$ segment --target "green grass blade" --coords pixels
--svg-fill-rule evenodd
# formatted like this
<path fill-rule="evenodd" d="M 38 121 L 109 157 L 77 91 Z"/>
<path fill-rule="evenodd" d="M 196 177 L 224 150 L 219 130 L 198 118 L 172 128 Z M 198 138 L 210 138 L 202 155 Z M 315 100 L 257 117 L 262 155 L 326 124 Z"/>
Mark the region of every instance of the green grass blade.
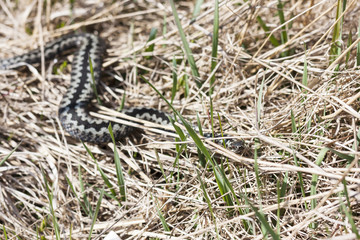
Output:
<path fill-rule="evenodd" d="M 66 177 L 66 180 L 68 184 L 69 185 L 71 190 L 74 194 L 76 198 L 78 201 L 78 202 L 83 210 L 86 214 L 87 215 L 89 215 L 89 212 L 85 205 L 83 203 L 78 196 L 72 183 L 68 177 Z"/>
<path fill-rule="evenodd" d="M 211 72 L 214 70 L 217 65 L 217 59 L 218 45 L 218 41 L 219 21 L 219 9 L 218 4 L 219 6 L 218 0 L 215 0 L 214 15 L 213 28 L 212 45 L 212 49 L 211 68 Z M 213 74 L 210 80 L 210 84 L 209 95 L 211 95 L 213 93 L 215 80 L 215 74 Z"/>
<path fill-rule="evenodd" d="M 159 208 L 157 204 L 158 204 L 157 200 L 155 205 L 157 210 L 157 212 L 159 217 L 162 224 L 163 228 L 165 232 L 170 232 L 171 230 L 168 224 L 167 223 L 165 218 L 162 212 Z"/>
<path fill-rule="evenodd" d="M 156 37 L 157 32 L 157 28 L 151 28 L 151 29 L 148 41 L 146 42 L 149 42 L 155 39 Z M 145 49 L 145 52 L 153 52 L 155 44 L 154 43 L 150 45 Z M 152 58 L 152 56 L 145 56 L 145 59 L 149 59 L 148 60 Z"/>
<path fill-rule="evenodd" d="M 343 18 L 341 19 L 339 19 L 345 9 L 346 5 L 346 1 L 343 2 L 343 0 L 338 0 L 337 2 L 338 4 L 337 5 L 336 20 L 337 22 L 334 27 L 333 32 L 330 50 L 330 57 L 329 62 L 330 64 L 336 60 L 337 58 L 341 53 L 341 42 L 342 34 L 343 22 Z"/>
<path fill-rule="evenodd" d="M 211 96 L 210 97 L 210 121 L 211 125 L 212 137 L 215 137 L 214 130 L 214 118 L 213 114 L 214 116 L 213 108 L 213 104 Z"/>
<path fill-rule="evenodd" d="M 292 127 L 291 125 L 292 132 L 293 134 L 297 134 L 299 136 L 294 139 L 296 139 L 299 141 L 300 141 L 301 135 L 296 133 L 298 131 L 295 119 L 295 117 L 292 110 L 291 111 L 291 119 Z M 305 187 L 303 179 L 302 174 L 301 172 L 297 172 L 297 173 L 299 180 L 300 189 L 303 197 L 306 197 L 305 191 Z M 300 167 L 298 160 L 295 153 L 294 148 L 293 150 L 293 154 L 294 162 L 296 166 Z M 304 204 L 306 209 L 309 209 L 307 202 L 305 200 Z"/>
<path fill-rule="evenodd" d="M 297 128 L 295 120 L 295 117 L 293 113 L 293 110 L 291 110 L 291 122 L 292 124 L 291 125 L 292 133 L 296 134 L 295 133 L 297 132 Z"/>
<path fill-rule="evenodd" d="M 280 204 L 282 201 L 280 191 L 281 193 L 280 186 L 280 179 L 277 179 L 277 185 L 276 183 L 277 193 L 277 201 L 278 205 L 277 212 L 277 219 L 276 224 L 277 234 L 281 233 L 280 232 L 280 225 L 281 213 L 282 215 L 281 211 Z"/>
<path fill-rule="evenodd" d="M 343 202 L 340 195 L 340 206 L 341 210 L 345 213 L 345 215 L 350 223 L 352 232 L 355 234 L 357 239 L 360 239 L 360 235 L 359 233 L 351 211 L 351 206 L 349 197 L 347 189 L 347 185 L 345 179 L 342 182 L 344 186 L 344 189 L 343 194 L 345 195 L 346 199 L 346 206 Z"/>
<path fill-rule="evenodd" d="M 173 67 L 172 72 L 172 78 L 173 82 L 172 89 L 171 100 L 171 104 L 173 104 L 173 101 L 176 95 L 177 89 L 177 77 L 178 79 L 177 72 L 177 65 L 175 57 L 175 55 L 172 60 Z"/>
<path fill-rule="evenodd" d="M 310 195 L 312 196 L 316 195 L 316 188 L 318 180 L 318 175 L 313 173 L 311 181 L 311 186 Z M 319 153 L 315 163 L 316 165 L 320 166 L 321 162 L 325 159 L 326 153 L 330 150 L 327 148 L 323 148 Z M 311 202 L 311 208 L 313 211 L 316 207 L 317 203 L 316 204 L 316 199 L 312 199 Z M 316 222 L 312 222 L 309 227 L 314 229 L 317 227 L 317 223 Z"/>
<path fill-rule="evenodd" d="M 281 25 L 283 25 L 282 27 L 281 36 L 281 44 L 283 45 L 287 43 L 288 41 L 288 36 L 286 27 L 285 23 L 286 21 L 284 16 L 283 3 L 282 4 L 281 0 L 278 0 L 277 8 L 278 10 L 278 14 L 280 21 Z M 280 54 L 282 55 L 280 56 L 284 57 L 289 56 L 289 51 L 286 51 Z"/>
<path fill-rule="evenodd" d="M 88 240 L 92 239 L 91 238 L 91 237 L 95 223 L 96 223 L 97 216 L 100 208 L 104 193 L 104 189 L 102 189 L 100 193 L 99 199 L 98 199 L 95 211 L 93 216 L 92 223 L 91 227 L 90 228 Z"/>
<path fill-rule="evenodd" d="M 109 179 L 102 169 L 101 168 L 98 163 L 96 158 L 93 155 L 90 149 L 82 142 L 83 145 L 86 150 L 90 156 L 94 161 L 100 174 L 106 185 L 109 189 L 112 195 L 113 199 L 117 199 L 116 194 L 114 187 L 111 183 Z M 121 205 L 120 201 L 119 204 Z"/>
<path fill-rule="evenodd" d="M 5 240 L 8 240 L 8 238 L 6 230 L 5 225 L 2 226 L 4 237 Z"/>
<path fill-rule="evenodd" d="M 170 118 L 169 119 L 175 130 L 175 131 L 179 136 L 181 141 L 186 141 L 187 138 L 185 133 L 183 131 L 179 126 L 176 126 L 174 119 Z"/>
<path fill-rule="evenodd" d="M 270 29 L 269 28 L 266 24 L 259 15 L 258 17 L 257 15 L 257 21 L 262 29 L 265 31 L 266 36 L 269 36 Z M 281 45 L 279 41 L 272 35 L 271 35 L 269 39 L 270 43 L 274 46 L 277 47 Z"/>
<path fill-rule="evenodd" d="M 197 176 L 200 183 L 200 186 L 203 193 L 204 197 L 209 209 L 214 225 L 215 230 L 218 238 L 219 240 L 219 233 L 216 222 L 216 217 L 213 211 L 212 204 L 211 206 L 211 201 L 208 194 L 207 195 L 206 187 L 205 183 L 202 180 L 198 171 L 197 172 Z"/>
<path fill-rule="evenodd" d="M 350 30 L 347 43 L 347 48 L 349 48 L 352 44 L 352 31 Z M 346 55 L 345 64 L 347 65 L 349 61 L 350 57 L 350 51 L 348 51 Z"/>
<path fill-rule="evenodd" d="M 194 8 L 193 15 L 191 21 L 194 21 L 196 18 L 200 13 L 201 9 L 201 5 L 203 4 L 203 0 L 196 0 L 195 6 Z"/>
<path fill-rule="evenodd" d="M 164 178 L 166 184 L 167 182 L 168 184 L 168 180 L 164 170 L 162 162 L 161 162 L 157 151 L 156 150 L 155 148 L 155 156 L 159 166 L 161 172 Z"/>
<path fill-rule="evenodd" d="M 197 150 L 199 161 L 201 166 L 205 168 L 206 166 L 206 160 L 205 156 L 198 147 Z M 200 135 L 203 136 L 202 126 L 201 123 L 200 118 L 198 112 L 197 115 L 197 122 L 198 130 Z"/>
<path fill-rule="evenodd" d="M 93 213 L 91 208 L 91 204 L 89 202 L 86 194 L 83 179 L 82 181 L 81 167 L 79 167 L 78 170 L 78 174 L 79 178 L 80 188 L 82 195 L 83 200 L 85 207 L 88 211 L 87 211 L 90 216 L 93 216 Z"/>
<path fill-rule="evenodd" d="M 47 194 L 49 202 L 49 206 L 51 217 L 52 215 L 52 221 L 56 238 L 56 240 L 60 240 L 61 239 L 60 235 L 59 226 L 57 221 L 57 217 L 56 216 L 55 211 L 53 208 L 53 193 L 49 186 L 49 184 L 47 180 L 47 178 L 45 174 L 42 169 L 42 173 L 44 181 Z"/>
<path fill-rule="evenodd" d="M 53 71 L 54 75 L 59 75 L 61 71 L 62 73 L 66 68 L 68 64 L 68 62 L 67 61 L 63 61 L 60 66 L 58 66 L 54 65 L 53 67 Z"/>
<path fill-rule="evenodd" d="M 200 80 L 200 75 L 198 71 L 198 69 L 191 50 L 188 43 L 184 32 L 180 21 L 177 13 L 175 5 L 173 0 L 169 0 L 177 27 L 182 41 L 185 52 L 194 78 L 198 88 L 201 88 L 202 84 Z"/>
<path fill-rule="evenodd" d="M 120 196 L 121 201 L 126 201 L 126 192 L 124 176 L 122 170 L 122 168 L 119 155 L 116 148 L 116 144 L 112 129 L 111 124 L 111 122 L 108 127 L 109 132 L 113 142 L 114 150 L 114 158 L 116 169 L 118 184 L 119 188 Z"/>
<path fill-rule="evenodd" d="M 304 62 L 304 68 L 303 72 L 302 83 L 304 86 L 308 86 L 308 73 L 307 64 L 307 60 L 305 57 Z M 302 89 L 302 90 L 306 95 L 307 91 L 306 89 Z"/>
<path fill-rule="evenodd" d="M 285 174 L 283 180 L 281 184 L 280 192 L 278 193 L 280 198 L 281 203 L 282 202 L 284 197 L 286 196 L 286 190 L 289 185 L 288 184 L 288 172 L 285 172 Z"/>
<path fill-rule="evenodd" d="M 119 108 L 118 107 L 118 111 L 120 111 L 124 109 L 126 97 L 126 92 L 124 92 L 121 100 L 121 104 Z"/>
<path fill-rule="evenodd" d="M 200 135 L 203 136 L 203 132 L 201 123 L 200 118 L 198 112 L 197 115 L 197 120 L 198 130 Z"/>
<path fill-rule="evenodd" d="M 280 236 L 272 229 L 267 220 L 265 217 L 265 214 L 251 203 L 251 202 L 247 200 L 249 205 L 251 208 L 255 213 L 255 214 L 260 221 L 261 223 L 264 227 L 266 231 L 266 234 L 270 234 L 272 238 L 272 239 L 276 240 L 280 240 Z M 243 198 L 248 198 L 245 196 L 243 196 Z M 265 234 L 263 234 L 264 236 L 265 238 Z"/>
<path fill-rule="evenodd" d="M 13 150 L 0 161 L 0 166 L 6 161 L 8 160 L 11 155 L 15 152 L 22 142 L 20 142 Z"/>
<path fill-rule="evenodd" d="M 221 137 L 225 137 L 224 136 L 222 125 L 220 114 L 219 113 L 217 114 L 219 125 L 219 126 Z M 225 139 L 222 139 L 223 147 L 226 148 L 226 146 Z M 214 130 L 213 133 L 214 135 Z"/>
<path fill-rule="evenodd" d="M 97 90 L 97 86 L 95 80 L 93 68 L 93 62 L 90 56 L 89 57 L 88 62 L 89 60 L 89 66 L 91 75 L 92 83 L 91 81 L 91 86 L 94 92 L 95 97 L 99 105 L 102 105 L 101 99 L 99 98 Z"/>

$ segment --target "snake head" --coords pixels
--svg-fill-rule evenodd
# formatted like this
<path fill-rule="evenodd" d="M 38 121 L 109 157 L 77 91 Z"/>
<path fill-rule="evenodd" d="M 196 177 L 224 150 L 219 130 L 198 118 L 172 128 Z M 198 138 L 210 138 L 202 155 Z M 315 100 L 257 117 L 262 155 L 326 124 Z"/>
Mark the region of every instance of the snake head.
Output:
<path fill-rule="evenodd" d="M 227 144 L 227 148 L 235 153 L 240 153 L 244 152 L 245 148 L 246 148 L 245 143 L 243 140 L 238 140 L 236 141 L 229 141 Z"/>

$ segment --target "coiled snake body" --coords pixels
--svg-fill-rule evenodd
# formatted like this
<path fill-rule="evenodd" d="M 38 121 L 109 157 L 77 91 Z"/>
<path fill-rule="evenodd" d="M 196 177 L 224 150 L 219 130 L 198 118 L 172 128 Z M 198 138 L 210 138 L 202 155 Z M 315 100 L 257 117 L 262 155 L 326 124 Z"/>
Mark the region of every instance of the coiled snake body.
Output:
<path fill-rule="evenodd" d="M 92 78 L 89 63 L 90 59 L 92 63 L 95 85 L 97 85 L 100 77 L 103 56 L 106 50 L 105 45 L 102 39 L 94 34 L 84 34 L 78 34 L 68 35 L 49 43 L 44 46 L 44 54 L 45 60 L 51 60 L 69 50 L 77 49 L 76 50 L 72 64 L 71 77 L 71 83 L 60 104 L 59 109 L 59 119 L 64 129 L 74 138 L 87 142 L 102 143 L 112 141 L 108 129 L 109 121 L 96 118 L 90 115 L 88 107 L 91 101 L 94 97 L 94 90 L 92 86 Z M 167 114 L 161 111 L 155 109 L 143 107 L 129 108 L 122 112 L 133 117 L 166 125 L 170 124 Z M 0 60 L 0 69 L 17 68 L 16 64 L 23 62 L 31 64 L 41 62 L 41 51 L 37 49 L 22 55 L 7 59 Z M 126 125 L 112 122 L 112 127 L 115 139 L 120 140 L 132 132 L 134 128 Z M 227 144 L 232 144 L 234 148 L 241 147 L 241 143 L 237 142 L 227 141 Z"/>

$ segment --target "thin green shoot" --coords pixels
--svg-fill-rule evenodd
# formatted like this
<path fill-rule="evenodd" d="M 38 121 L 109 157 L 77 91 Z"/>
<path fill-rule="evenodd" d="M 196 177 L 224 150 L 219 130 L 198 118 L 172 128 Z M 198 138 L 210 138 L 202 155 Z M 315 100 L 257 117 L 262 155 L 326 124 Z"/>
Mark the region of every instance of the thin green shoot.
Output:
<path fill-rule="evenodd" d="M 214 118 L 213 114 L 214 116 L 213 108 L 213 104 L 211 96 L 210 97 L 210 120 L 211 126 L 212 136 L 213 138 L 215 137 L 214 130 L 215 132 L 214 127 Z"/>
<path fill-rule="evenodd" d="M 196 84 L 198 88 L 201 88 L 202 84 L 202 83 L 200 80 L 200 75 L 198 71 L 198 69 L 191 50 L 188 43 L 184 32 L 180 21 L 177 13 L 175 5 L 173 0 L 169 0 L 177 27 L 180 35 L 185 52 L 186 55 L 193 75 L 193 76 L 195 79 Z"/>
<path fill-rule="evenodd" d="M 90 202 L 89 201 L 86 194 L 84 183 L 82 179 L 81 167 L 79 166 L 78 170 L 78 174 L 79 178 L 80 188 L 82 195 L 83 201 L 86 207 L 87 210 L 88 208 L 88 214 L 91 216 L 93 216 L 93 214 Z"/>
<path fill-rule="evenodd" d="M 109 132 L 112 140 L 113 142 L 114 150 L 113 148 L 114 154 L 114 158 L 116 169 L 118 184 L 120 195 L 121 202 L 122 201 L 126 201 L 126 192 L 124 176 L 122 170 L 122 168 L 119 155 L 117 151 L 116 144 L 114 136 L 112 129 L 111 122 L 108 127 Z"/>
<path fill-rule="evenodd" d="M 299 179 L 299 183 L 301 191 L 303 197 L 306 197 L 305 192 L 305 187 L 303 179 L 302 174 L 301 172 L 297 172 L 298 177 Z M 291 111 L 291 121 L 292 125 L 291 126 L 292 132 L 293 134 L 297 134 L 298 130 L 295 119 L 295 117 L 292 110 Z M 293 152 L 293 156 L 295 165 L 298 167 L 300 167 L 299 162 L 298 164 L 298 159 L 296 156 L 295 151 L 292 147 Z M 304 202 L 306 210 L 307 209 L 309 209 L 309 207 L 306 201 Z M 299 135 L 295 140 L 299 141 L 301 140 L 301 136 Z"/>
<path fill-rule="evenodd" d="M 157 28 L 151 28 L 150 34 L 147 42 L 149 42 L 155 39 L 156 37 L 157 32 Z M 148 52 L 153 52 L 154 50 L 155 43 L 154 45 L 154 43 L 150 45 L 145 49 L 145 52 L 150 53 Z M 152 58 L 152 56 L 145 56 L 145 59 L 149 59 L 148 60 Z"/>
<path fill-rule="evenodd" d="M 8 160 L 13 153 L 15 152 L 22 142 L 22 140 L 12 151 L 3 158 L 0 162 L 0 167 L 3 163 L 4 165 L 4 162 Z"/>
<path fill-rule="evenodd" d="M 86 150 L 90 156 L 94 161 L 100 174 L 106 185 L 109 189 L 112 195 L 113 200 L 114 199 L 117 199 L 116 193 L 114 187 L 111 183 L 109 179 L 102 169 L 99 165 L 96 158 L 94 156 L 89 148 L 82 142 L 83 145 Z M 121 207 L 121 202 L 118 201 L 118 202 Z"/>
<path fill-rule="evenodd" d="M 118 110 L 119 111 L 123 110 L 125 106 L 126 96 L 126 92 L 124 92 L 124 93 L 121 100 L 121 104 Z"/>
<path fill-rule="evenodd" d="M 306 57 L 305 56 L 304 63 L 304 67 L 303 71 L 302 84 L 307 87 L 308 85 L 308 76 L 307 61 Z M 307 92 L 307 90 L 306 89 L 302 89 L 302 92 L 303 90 L 305 97 Z"/>
<path fill-rule="evenodd" d="M 271 227 L 269 224 L 269 223 L 265 217 L 265 214 L 251 203 L 245 195 L 241 194 L 242 196 L 242 198 L 246 199 L 248 204 L 249 204 L 250 208 L 255 212 L 255 214 L 260 221 L 266 232 L 267 233 L 263 233 L 264 237 L 265 238 L 267 234 L 270 234 L 272 238 L 272 239 L 276 240 L 280 240 L 280 235 L 275 232 Z"/>
<path fill-rule="evenodd" d="M 168 183 L 168 180 L 164 170 L 162 162 L 161 162 L 157 151 L 155 149 L 155 156 L 158 164 L 160 168 L 160 170 L 163 176 L 166 183 Z"/>
<path fill-rule="evenodd" d="M 224 136 L 222 125 L 220 114 L 219 113 L 217 114 L 219 125 L 219 126 L 221 137 L 225 137 Z M 223 147 L 226 148 L 226 144 L 225 139 L 222 139 Z"/>
<path fill-rule="evenodd" d="M 282 200 L 286 195 L 286 190 L 288 186 L 288 172 L 286 171 L 281 185 L 280 194 L 279 192 L 281 201 L 284 201 Z"/>
<path fill-rule="evenodd" d="M 176 61 L 175 56 L 173 56 L 172 63 L 172 78 L 173 82 L 172 89 L 171 100 L 171 104 L 173 104 L 173 101 L 176 95 L 177 89 L 177 77 L 178 79 L 177 72 L 177 65 Z"/>
<path fill-rule="evenodd" d="M 53 69 L 53 73 L 56 75 L 60 74 L 59 73 L 59 71 L 63 71 L 63 69 L 65 69 L 67 67 L 68 63 L 67 61 L 63 61 L 60 66 L 56 67 L 58 66 L 54 66 Z"/>
<path fill-rule="evenodd" d="M 336 23 L 334 27 L 333 32 L 330 50 L 330 57 L 329 62 L 330 64 L 336 60 L 341 53 L 341 41 L 342 37 L 343 21 L 343 16 L 340 20 L 340 17 L 345 9 L 346 7 L 346 1 L 343 2 L 343 0 L 338 0 L 337 2 L 336 19 Z M 340 65 L 337 65 L 336 70 L 338 70 L 339 66 Z"/>
<path fill-rule="evenodd" d="M 184 96 L 186 99 L 189 95 L 189 91 L 188 76 L 189 75 L 185 74 L 181 76 L 178 80 L 178 84 L 179 88 L 180 86 L 184 88 Z"/>
<path fill-rule="evenodd" d="M 158 206 L 158 202 L 156 200 L 156 204 L 155 204 L 157 211 L 159 217 L 162 224 L 163 228 L 165 232 L 169 232 L 171 231 L 169 225 L 168 225 L 162 212 Z"/>
<path fill-rule="evenodd" d="M 68 177 L 66 177 L 66 180 L 68 184 L 69 185 L 71 190 L 75 196 L 78 202 L 83 210 L 86 214 L 86 215 L 90 215 L 88 214 L 90 213 L 88 209 L 83 203 L 78 196 L 72 183 Z M 79 167 L 80 169 L 80 166 Z"/>
<path fill-rule="evenodd" d="M 290 113 L 291 119 L 291 124 L 292 122 L 291 126 L 292 132 L 294 134 L 296 134 L 298 130 L 297 127 L 294 114 L 292 108 Z"/>
<path fill-rule="evenodd" d="M 318 180 L 318 176 L 317 174 L 313 174 L 312 176 L 311 183 L 310 195 L 312 196 L 316 195 L 316 188 Z M 321 149 L 315 162 L 316 165 L 320 166 L 322 161 L 325 159 L 326 154 L 329 150 L 328 148 L 325 148 Z M 317 203 L 315 198 L 311 200 L 311 208 L 313 211 L 316 207 Z M 317 227 L 317 223 L 316 222 L 312 222 L 309 227 L 313 229 L 314 229 Z"/>
<path fill-rule="evenodd" d="M 216 68 L 217 64 L 218 43 L 218 39 L 219 23 L 219 9 L 218 4 L 219 6 L 218 0 L 215 0 L 214 14 L 213 28 L 212 43 L 212 48 L 211 67 L 211 72 Z M 210 82 L 209 97 L 213 93 L 215 80 L 215 74 L 213 74 L 210 80 Z"/>
<path fill-rule="evenodd" d="M 172 124 L 174 128 L 176 133 L 178 134 L 179 138 L 176 138 L 176 141 L 180 141 L 179 140 L 183 142 L 187 140 L 186 135 L 180 127 L 179 127 L 175 124 L 175 120 L 170 117 L 169 116 L 169 120 L 171 124 Z M 178 169 L 177 164 L 178 166 L 180 156 L 183 151 L 186 150 L 187 146 L 186 142 L 185 144 L 177 144 L 176 152 L 177 150 L 177 152 L 175 160 L 173 165 L 174 169 Z M 173 171 L 171 174 L 171 177 L 173 177 Z M 179 178 L 179 175 L 178 176 Z"/>
<path fill-rule="evenodd" d="M 256 180 L 257 187 L 258 191 L 257 190 L 259 199 L 261 199 L 262 198 L 261 193 L 262 184 L 261 183 L 259 171 L 258 160 L 260 147 L 261 145 L 259 139 L 255 138 L 257 139 L 254 139 L 255 144 L 254 153 L 254 160 L 255 160 L 254 164 L 254 168 Z M 263 78 L 261 83 L 259 93 L 257 99 L 256 106 L 256 121 L 255 123 L 257 128 L 259 129 L 261 124 L 261 114 L 263 93 L 265 78 Z"/>
<path fill-rule="evenodd" d="M 282 4 L 281 0 L 278 0 L 277 8 L 278 10 L 278 15 L 280 20 L 281 26 L 282 24 L 281 39 L 281 44 L 283 45 L 287 43 L 288 41 L 288 36 L 286 27 L 285 23 L 286 21 L 284 16 L 283 3 Z M 289 56 L 289 52 L 288 50 L 286 51 L 281 53 L 281 57 L 284 57 Z"/>
<path fill-rule="evenodd" d="M 102 103 L 98 95 L 97 88 L 97 83 L 96 83 L 94 75 L 93 62 L 90 56 L 89 57 L 89 64 L 91 76 L 92 81 L 91 82 L 91 86 L 93 90 L 95 97 L 99 105 L 102 105 Z"/>
<path fill-rule="evenodd" d="M 59 226 L 57 220 L 54 208 L 53 207 L 53 193 L 49 186 L 49 184 L 47 180 L 47 178 L 44 171 L 42 169 L 42 173 L 44 181 L 47 194 L 49 202 L 49 205 L 50 213 L 52 217 L 52 221 L 55 234 L 56 240 L 60 240 L 61 239 L 60 234 Z"/>
<path fill-rule="evenodd" d="M 350 30 L 347 43 L 347 48 L 349 48 L 352 44 L 352 31 Z M 350 58 L 350 51 L 348 51 L 346 55 L 345 63 L 347 66 Z"/>
<path fill-rule="evenodd" d="M 198 147 L 197 150 L 197 151 L 200 165 L 205 168 L 206 166 L 206 159 L 204 155 Z M 197 123 L 198 129 L 200 136 L 203 136 L 203 132 L 201 123 L 200 118 L 198 112 L 197 115 Z"/>
<path fill-rule="evenodd" d="M 281 189 L 280 185 L 280 181 L 281 180 L 277 179 L 277 185 L 276 183 L 277 193 L 277 202 L 278 206 L 277 211 L 277 217 L 276 226 L 277 234 L 281 233 L 280 232 L 280 225 L 281 213 L 281 209 L 280 204 L 282 201 L 280 191 L 281 193 L 280 187 Z"/>
<path fill-rule="evenodd" d="M 181 144 L 179 148 L 177 150 L 173 165 L 173 168 L 177 170 L 176 172 L 175 171 L 172 171 L 170 174 L 170 178 L 172 179 L 175 173 L 177 174 L 177 177 L 176 182 L 178 183 L 180 180 L 180 176 L 179 161 L 181 154 L 184 150 L 186 148 L 186 144 Z M 177 183 L 176 188 L 178 190 L 180 186 Z"/>
<path fill-rule="evenodd" d="M 259 15 L 258 17 L 257 15 L 257 21 L 262 29 L 265 31 L 266 36 L 269 36 L 270 30 L 268 26 L 266 24 Z M 269 39 L 270 43 L 274 46 L 277 47 L 281 45 L 279 41 L 272 35 L 271 35 Z"/>
<path fill-rule="evenodd" d="M 340 207 L 341 209 L 345 214 L 351 226 L 351 229 L 354 234 L 355 234 L 357 239 L 360 239 L 360 235 L 353 217 L 351 210 L 351 206 L 349 197 L 347 189 L 347 184 L 345 179 L 343 179 L 342 184 L 343 182 L 344 189 L 343 194 L 345 195 L 346 199 L 346 206 L 343 202 L 341 196 L 339 196 Z"/>
<path fill-rule="evenodd" d="M 173 119 L 169 117 L 169 119 L 174 128 L 176 133 L 178 134 L 181 141 L 186 141 L 187 137 L 186 139 L 186 135 L 180 127 L 176 125 L 174 119 Z"/>
<path fill-rule="evenodd" d="M 195 21 L 196 17 L 200 14 L 201 8 L 202 3 L 203 5 L 203 0 L 196 0 L 195 5 L 193 12 L 191 21 Z"/>
<path fill-rule="evenodd" d="M 302 174 L 301 172 L 297 172 L 299 180 L 300 189 L 303 197 L 306 197 L 305 186 L 303 179 Z M 295 166 L 300 167 L 300 165 L 297 158 L 295 154 L 295 151 L 293 155 Z M 309 209 L 309 207 L 306 201 L 303 203 L 305 204 L 305 208 L 308 209 Z"/>
<path fill-rule="evenodd" d="M 89 233 L 88 240 L 90 240 L 92 235 L 93 229 L 96 222 L 97 216 L 100 208 L 104 193 L 104 189 L 102 189 L 100 193 L 99 199 L 98 199 L 97 203 L 93 217 L 92 222 Z"/>
<path fill-rule="evenodd" d="M 220 239 L 219 236 L 219 232 L 217 226 L 216 220 L 216 216 L 215 216 L 211 202 L 209 195 L 208 195 L 206 190 L 206 186 L 201 177 L 198 171 L 197 172 L 197 176 L 200 183 L 200 186 L 203 193 L 204 197 L 209 209 L 213 223 L 214 223 L 214 227 L 217 235 L 217 238 Z"/>
<path fill-rule="evenodd" d="M 356 152 L 359 146 L 360 140 L 360 128 L 357 132 L 355 141 L 354 141 L 352 145 L 352 150 L 353 148 L 354 152 Z M 351 154 L 352 157 L 354 157 L 354 154 Z M 347 163 L 350 164 L 350 162 Z"/>
<path fill-rule="evenodd" d="M 8 240 L 7 234 L 5 226 L 6 225 L 2 225 L 3 233 L 4 239 L 7 240 Z"/>

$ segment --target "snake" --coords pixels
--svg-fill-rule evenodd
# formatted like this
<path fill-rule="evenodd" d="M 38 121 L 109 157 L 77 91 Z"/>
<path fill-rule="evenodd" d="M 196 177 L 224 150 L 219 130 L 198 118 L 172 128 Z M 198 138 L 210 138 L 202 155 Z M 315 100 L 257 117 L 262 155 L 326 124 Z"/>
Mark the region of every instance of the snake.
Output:
<path fill-rule="evenodd" d="M 45 44 L 43 48 L 43 53 L 45 61 L 49 61 L 68 52 L 72 52 L 74 56 L 71 65 L 71 79 L 70 84 L 59 105 L 58 114 L 60 122 L 65 131 L 70 134 L 73 138 L 84 142 L 99 143 L 104 143 L 111 142 L 112 140 L 108 127 L 111 122 L 115 140 L 120 140 L 131 134 L 136 128 L 128 125 L 101 119 L 90 115 L 91 103 L 94 98 L 94 92 L 100 80 L 103 59 L 106 52 L 106 45 L 104 40 L 100 37 L 94 34 L 88 33 L 76 33 L 66 35 Z M 163 125 L 171 125 L 168 113 L 155 109 L 147 107 L 132 107 L 123 109 L 122 113 L 138 119 L 149 121 Z M 0 70 L 14 69 L 19 68 L 20 63 L 35 64 L 41 63 L 42 52 L 39 47 L 24 54 L 5 59 L 0 59 Z M 225 141 L 227 147 L 238 153 L 243 146 L 243 141 L 227 139 Z M 212 135 L 204 134 L 206 138 Z M 91 60 L 92 70 L 90 67 Z"/>

